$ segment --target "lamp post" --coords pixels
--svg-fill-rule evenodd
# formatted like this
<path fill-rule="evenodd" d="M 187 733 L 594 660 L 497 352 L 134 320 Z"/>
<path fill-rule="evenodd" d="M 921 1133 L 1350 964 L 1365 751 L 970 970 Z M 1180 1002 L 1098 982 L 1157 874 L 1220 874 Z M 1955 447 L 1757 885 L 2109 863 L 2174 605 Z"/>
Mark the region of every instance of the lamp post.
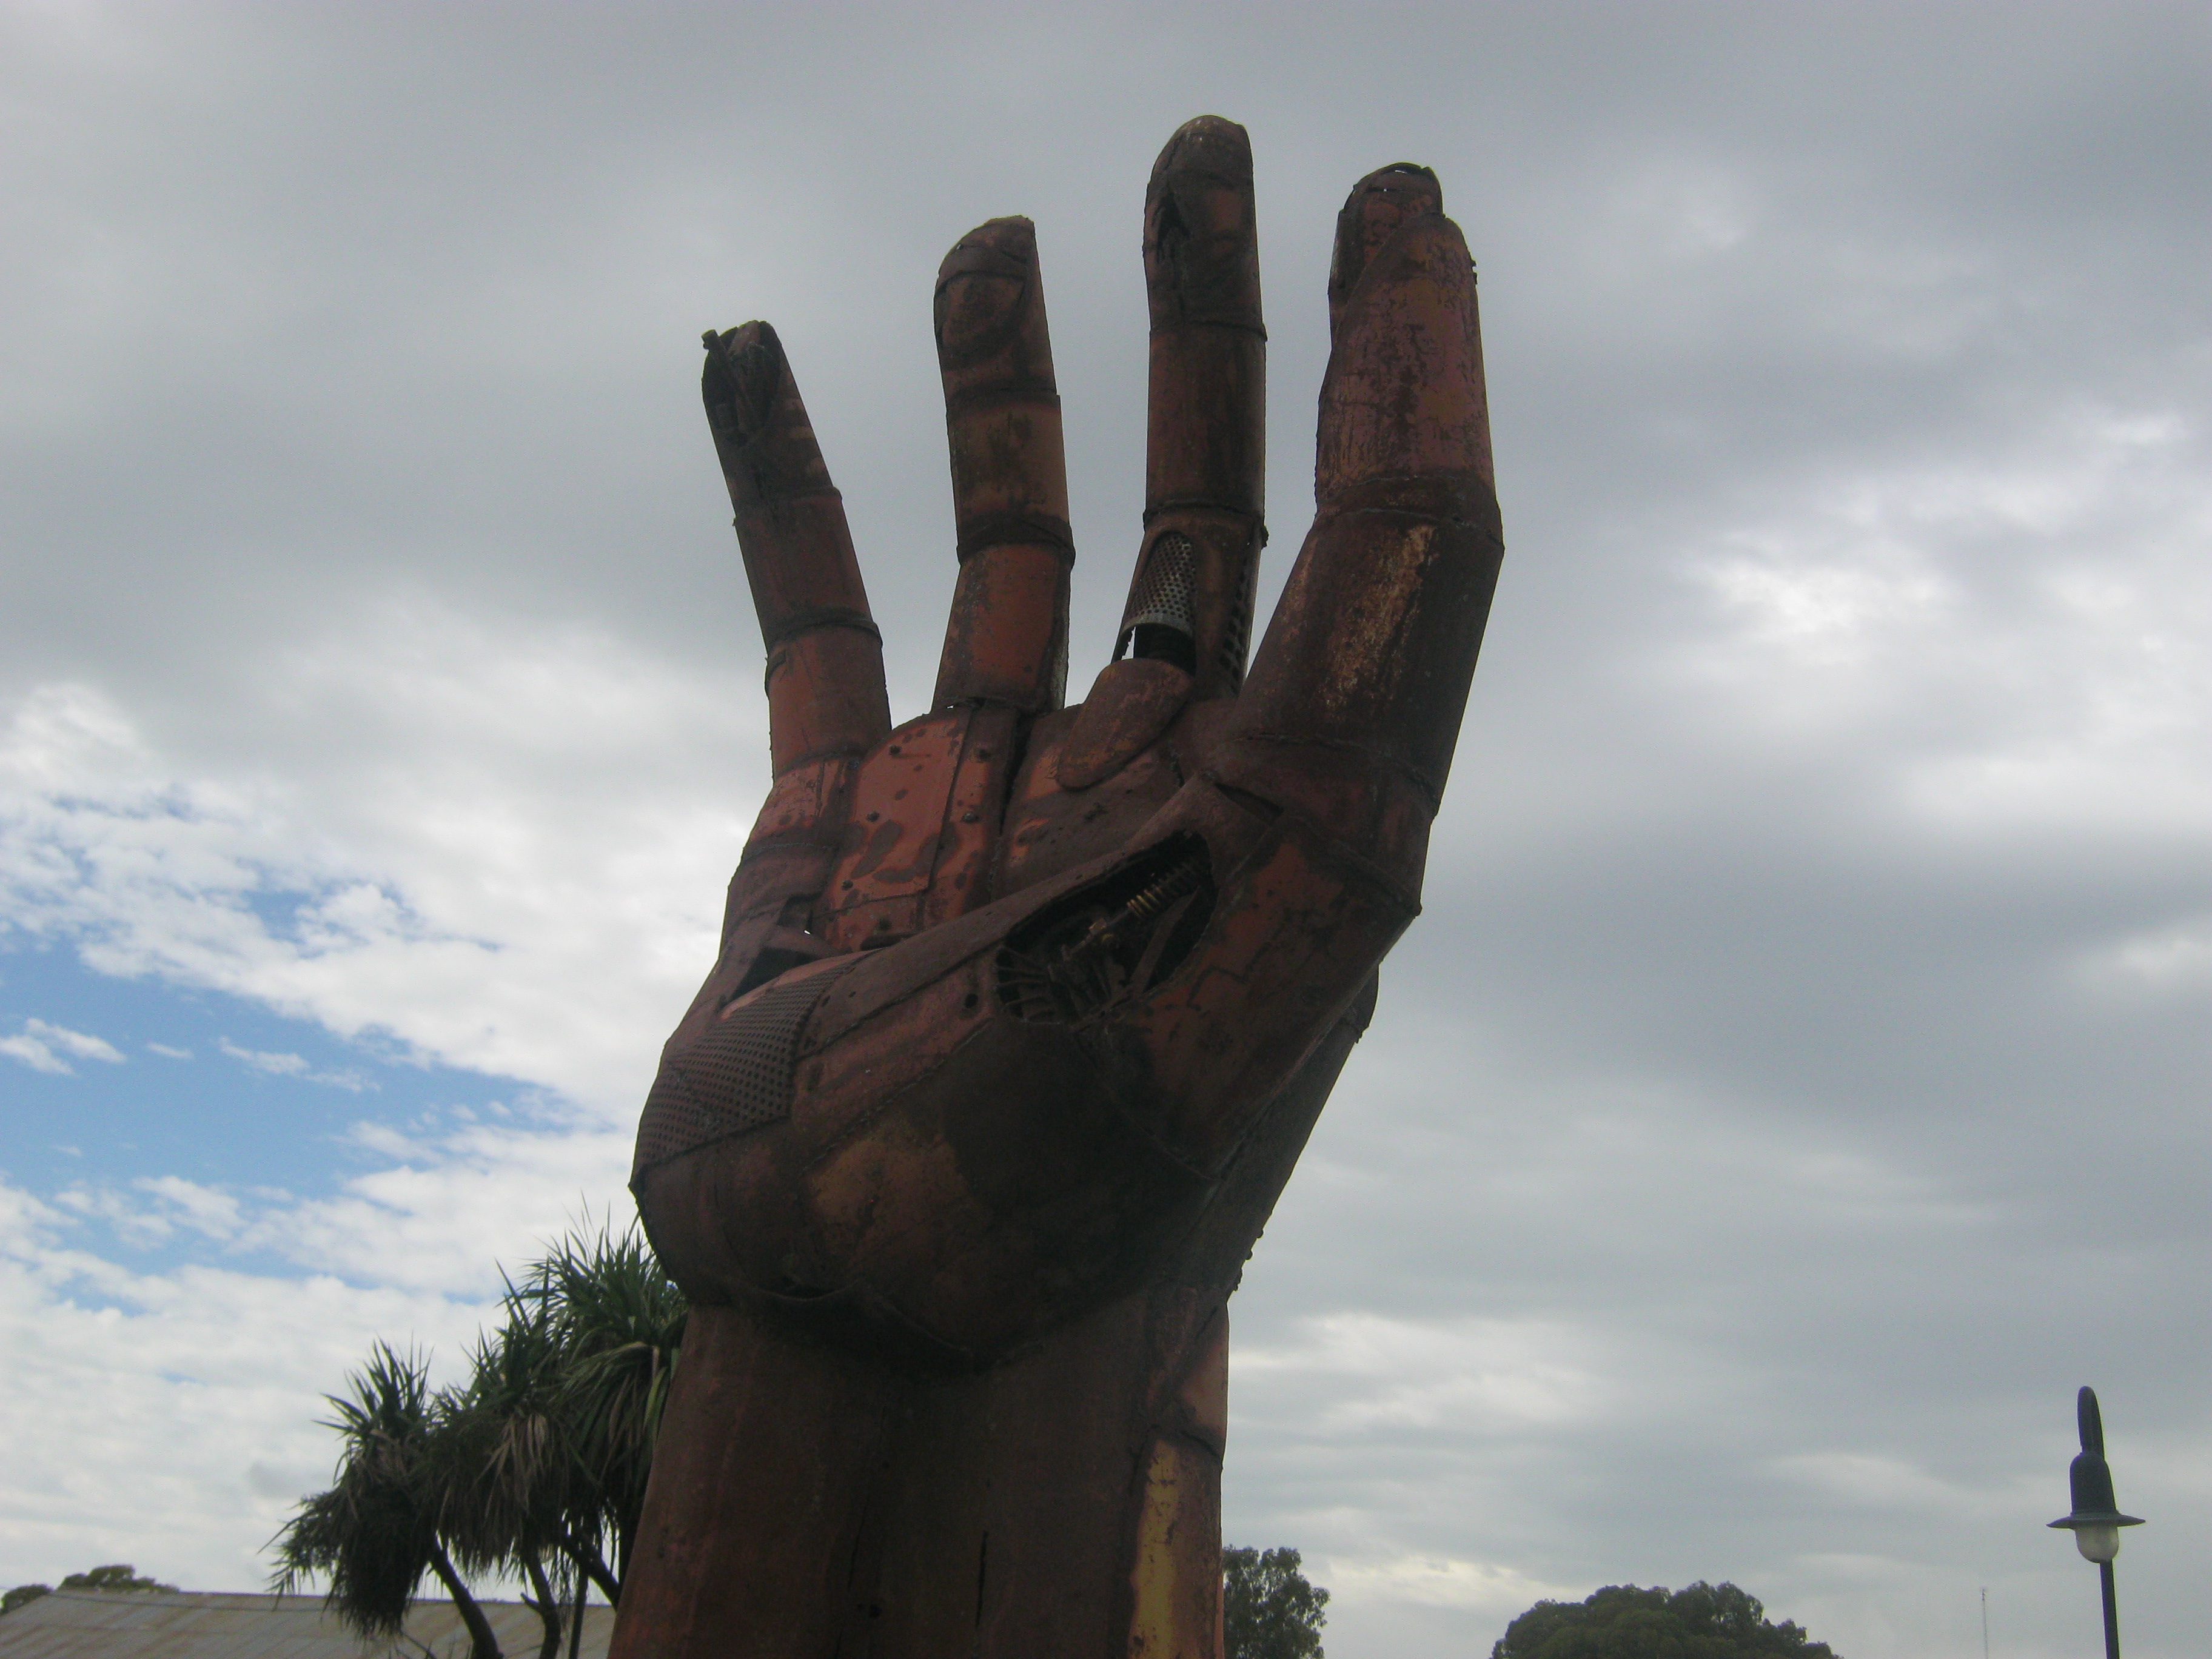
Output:
<path fill-rule="evenodd" d="M 2077 1410 L 2081 1450 L 2069 1467 L 2072 1507 L 2069 1515 L 2047 1524 L 2051 1528 L 2072 1530 L 2079 1553 L 2100 1567 L 2106 1659 L 2119 1659 L 2113 1562 L 2120 1548 L 2120 1528 L 2144 1524 L 2141 1519 L 2118 1512 L 2111 1473 L 2106 1461 L 2101 1417 L 2094 1390 L 2086 1386 L 2079 1390 Z"/>

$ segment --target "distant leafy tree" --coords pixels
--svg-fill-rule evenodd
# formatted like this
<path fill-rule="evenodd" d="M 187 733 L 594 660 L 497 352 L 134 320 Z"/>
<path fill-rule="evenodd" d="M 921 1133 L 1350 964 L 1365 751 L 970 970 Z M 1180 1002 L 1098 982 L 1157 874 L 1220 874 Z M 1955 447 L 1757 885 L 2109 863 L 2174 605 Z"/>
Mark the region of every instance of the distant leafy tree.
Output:
<path fill-rule="evenodd" d="M 70 1574 L 62 1580 L 58 1588 L 64 1590 L 176 1593 L 178 1587 L 137 1575 L 135 1567 L 126 1563 L 94 1567 L 87 1572 Z"/>
<path fill-rule="evenodd" d="M 1578 1604 L 1542 1601 L 1512 1621 L 1492 1650 L 1492 1659 L 1836 1659 L 1828 1644 L 1813 1641 L 1793 1622 L 1771 1623 L 1760 1601 L 1730 1583 L 1715 1586 L 1700 1581 L 1678 1591 L 1626 1585 L 1607 1586 Z"/>
<path fill-rule="evenodd" d="M 1224 1550 L 1224 1632 L 1226 1659 L 1322 1659 L 1322 1632 L 1329 1591 L 1310 1584 L 1303 1575 L 1301 1553 L 1290 1547 L 1268 1550 L 1230 1547 Z"/>
<path fill-rule="evenodd" d="M 134 1566 L 127 1564 L 112 1564 L 66 1576 L 61 1582 L 61 1589 L 111 1592 L 175 1592 L 178 1587 L 137 1575 Z M 27 1583 L 13 1588 L 0 1595 L 0 1615 L 53 1592 L 52 1587 L 40 1583 Z"/>

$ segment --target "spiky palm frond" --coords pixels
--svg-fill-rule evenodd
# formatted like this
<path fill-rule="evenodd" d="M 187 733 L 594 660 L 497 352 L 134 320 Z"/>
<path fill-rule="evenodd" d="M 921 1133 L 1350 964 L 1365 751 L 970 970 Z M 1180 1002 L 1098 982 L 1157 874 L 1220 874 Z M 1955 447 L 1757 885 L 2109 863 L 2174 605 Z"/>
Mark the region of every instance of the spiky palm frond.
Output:
<path fill-rule="evenodd" d="M 613 1600 L 635 1530 L 689 1310 L 635 1227 L 571 1232 L 507 1287 L 500 1326 L 477 1340 L 467 1383 L 431 1394 L 422 1358 L 379 1343 L 345 1395 L 330 1397 L 342 1449 L 333 1487 L 307 1499 L 275 1540 L 276 1588 L 289 1594 L 312 1575 L 327 1579 L 327 1604 L 365 1634 L 395 1633 L 424 1574 L 434 1571 L 467 1616 L 476 1611 L 459 1574 L 507 1571 L 530 1583 L 553 1631 L 559 1606 L 586 1577 Z"/>
<path fill-rule="evenodd" d="M 532 1270 L 525 1289 L 556 1307 L 563 1356 L 560 1414 L 569 1435 L 571 1450 L 596 1498 L 591 1530 L 614 1533 L 618 1574 L 641 1510 L 654 1443 L 678 1357 L 688 1307 L 635 1224 L 618 1233 L 604 1226 L 594 1234 L 572 1233 L 555 1244 Z"/>
<path fill-rule="evenodd" d="M 478 1340 L 467 1386 L 439 1396 L 434 1463 L 440 1525 L 462 1563 L 476 1571 L 516 1565 L 558 1548 L 568 1530 L 568 1517 L 589 1502 L 560 1416 L 564 1356 L 557 1307 L 547 1299 L 509 1287 L 501 1328 Z"/>
<path fill-rule="evenodd" d="M 323 1424 L 341 1434 L 342 1448 L 332 1488 L 306 1499 L 273 1542 L 279 1566 L 272 1579 L 279 1594 L 295 1593 L 309 1575 L 324 1575 L 329 1586 L 325 1603 L 364 1634 L 397 1634 L 417 1587 L 436 1551 L 435 1521 L 424 1498 L 422 1463 L 429 1418 L 426 1361 L 378 1342 L 366 1367 L 349 1378 L 350 1395 L 328 1396 L 336 1414 Z"/>

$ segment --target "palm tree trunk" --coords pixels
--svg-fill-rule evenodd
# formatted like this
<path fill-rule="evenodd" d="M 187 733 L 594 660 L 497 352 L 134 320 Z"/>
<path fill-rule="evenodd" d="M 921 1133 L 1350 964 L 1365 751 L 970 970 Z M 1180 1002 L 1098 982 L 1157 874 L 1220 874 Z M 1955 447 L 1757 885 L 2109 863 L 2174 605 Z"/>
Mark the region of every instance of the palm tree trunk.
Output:
<path fill-rule="evenodd" d="M 454 1602 L 459 1616 L 471 1639 L 471 1659 L 504 1659 L 497 1640 L 486 1617 L 455 1571 L 443 1547 L 433 1541 L 430 1547 L 430 1565 Z"/>
<path fill-rule="evenodd" d="M 529 1602 L 540 1616 L 544 1629 L 538 1659 L 558 1659 L 562 1627 L 562 1607 L 536 1553 L 524 1553 L 521 1563 L 535 1592 L 535 1599 Z"/>
<path fill-rule="evenodd" d="M 565 1551 L 576 1564 L 583 1576 L 599 1589 L 611 1605 L 619 1605 L 620 1583 L 609 1571 L 598 1548 L 589 1540 L 572 1534 L 564 1546 Z"/>
<path fill-rule="evenodd" d="M 586 1576 L 580 1571 L 577 1577 L 568 1648 L 568 1659 L 579 1659 L 581 1636 L 590 1583 Z"/>

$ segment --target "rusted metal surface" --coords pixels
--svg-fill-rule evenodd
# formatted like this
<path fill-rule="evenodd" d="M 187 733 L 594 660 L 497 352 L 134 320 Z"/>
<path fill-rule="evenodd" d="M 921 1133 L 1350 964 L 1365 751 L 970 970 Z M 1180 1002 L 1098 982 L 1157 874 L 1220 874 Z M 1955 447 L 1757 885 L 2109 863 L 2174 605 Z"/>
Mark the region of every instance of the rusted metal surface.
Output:
<path fill-rule="evenodd" d="M 471 1641 L 449 1600 L 425 1600 L 413 1605 L 400 1638 L 365 1641 L 324 1609 L 319 1597 L 232 1593 L 89 1593 L 63 1590 L 39 1598 L 0 1619 L 0 1659 L 466 1659 Z M 479 1602 L 505 1653 L 517 1656 L 538 1652 L 544 1624 L 533 1609 L 514 1602 Z M 614 1626 L 614 1608 L 598 1604 L 586 1607 L 579 1651 L 583 1659 L 605 1659 Z"/>
<path fill-rule="evenodd" d="M 1180 667 L 1165 660 L 1131 659 L 1115 663 L 1103 672 L 1079 710 L 1064 743 L 1058 746 L 1051 778 L 1061 792 L 1083 792 L 1115 775 L 1133 760 L 1152 747 L 1192 696 L 1194 677 Z"/>
<path fill-rule="evenodd" d="M 1145 530 L 1116 653 L 1168 655 L 1194 673 L 1200 698 L 1234 694 L 1244 676 L 1257 563 L 1264 541 L 1265 356 L 1249 145 L 1241 127 L 1205 116 L 1185 125 L 1164 148 L 1153 170 L 1146 201 L 1144 253 L 1151 325 Z M 1174 586 L 1179 567 L 1188 571 L 1189 617 L 1178 642 L 1174 624 L 1147 619 L 1160 593 Z"/>
<path fill-rule="evenodd" d="M 817 756 L 862 754 L 890 727 L 878 634 L 871 614 L 840 495 L 833 485 L 778 337 L 768 324 L 755 321 L 724 335 L 707 334 L 702 391 L 710 428 L 736 514 L 734 522 L 769 658 L 766 674 L 776 772 Z"/>
<path fill-rule="evenodd" d="M 939 708 L 969 702 L 999 703 L 1035 714 L 1060 707 L 1066 689 L 1070 566 L 1073 557 L 1060 408 L 1047 329 L 1034 227 L 1024 217 L 989 221 L 958 242 L 942 263 L 936 291 L 935 330 L 945 391 L 959 568 L 933 702 Z"/>
<path fill-rule="evenodd" d="M 1168 144 L 1146 194 L 1145 256 L 1153 324 L 1146 530 L 1112 662 L 1079 708 L 1061 711 L 1068 548 L 1056 398 L 1029 222 L 994 220 L 954 248 L 937 294 L 961 569 L 933 711 L 889 732 L 826 648 L 770 680 L 778 784 L 734 880 L 721 959 L 670 1042 L 656 1101 L 683 1100 L 690 1115 L 649 1111 L 635 1186 L 656 1245 L 698 1308 L 671 1404 L 616 1650 L 619 1656 L 1135 1655 L 1211 1659 L 1218 1653 L 1218 1481 L 1225 1431 L 1227 1297 L 1374 1002 L 1376 964 L 1417 912 L 1426 837 L 1446 777 L 1500 555 L 1471 263 L 1427 171 L 1400 165 L 1363 179 L 1340 216 L 1314 526 L 1247 678 L 1244 646 L 1259 549 L 1264 369 L 1249 147 L 1233 124 L 1202 117 Z M 709 404 L 769 637 L 875 641 L 847 612 L 865 606 L 827 483 L 780 354 L 745 371 L 776 389 L 734 452 Z M 741 1079 L 728 1056 L 767 1055 Z M 756 324 L 720 341 L 774 338 Z"/>

